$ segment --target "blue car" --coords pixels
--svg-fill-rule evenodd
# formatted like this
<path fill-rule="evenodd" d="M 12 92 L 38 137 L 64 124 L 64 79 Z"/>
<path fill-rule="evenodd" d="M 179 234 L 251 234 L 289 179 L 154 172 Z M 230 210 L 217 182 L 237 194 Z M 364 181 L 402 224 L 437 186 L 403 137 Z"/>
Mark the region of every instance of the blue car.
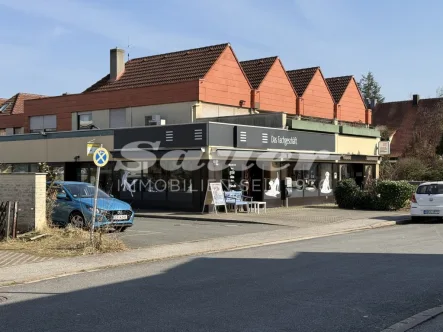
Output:
<path fill-rule="evenodd" d="M 92 184 L 80 182 L 57 182 L 53 185 L 56 190 L 56 202 L 53 207 L 52 218 L 53 224 L 63 225 L 71 224 L 76 227 L 87 227 L 91 225 L 93 212 L 95 188 Z M 97 202 L 96 221 L 93 226 L 98 228 L 106 226 L 114 228 L 120 231 L 124 231 L 133 225 L 134 212 L 129 204 L 112 197 L 99 189 Z"/>

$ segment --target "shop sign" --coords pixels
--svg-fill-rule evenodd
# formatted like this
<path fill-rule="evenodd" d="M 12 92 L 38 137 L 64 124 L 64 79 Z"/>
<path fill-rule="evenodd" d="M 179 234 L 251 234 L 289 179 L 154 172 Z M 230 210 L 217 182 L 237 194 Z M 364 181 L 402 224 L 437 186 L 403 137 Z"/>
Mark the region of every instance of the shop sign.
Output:
<path fill-rule="evenodd" d="M 378 149 L 379 155 L 389 155 L 390 153 L 390 141 L 380 141 L 378 144 Z"/>
<path fill-rule="evenodd" d="M 335 135 L 324 133 L 299 131 L 293 130 L 276 129 L 259 127 L 255 127 L 237 126 L 235 129 L 235 145 L 237 148 L 268 149 L 291 150 L 320 151 L 326 151 L 335 152 Z"/>

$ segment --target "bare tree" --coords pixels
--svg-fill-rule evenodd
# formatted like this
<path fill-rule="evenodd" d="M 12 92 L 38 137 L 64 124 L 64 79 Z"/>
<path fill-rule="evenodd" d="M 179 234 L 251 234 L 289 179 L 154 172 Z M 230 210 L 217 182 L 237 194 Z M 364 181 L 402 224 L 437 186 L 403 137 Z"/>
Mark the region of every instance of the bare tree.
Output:
<path fill-rule="evenodd" d="M 430 162 L 437 158 L 436 152 L 436 148 L 439 144 L 443 133 L 443 102 L 437 102 L 434 107 L 419 107 L 416 122 L 413 131 L 413 136 L 411 144 L 406 150 L 405 156 L 410 157 L 416 157 L 420 159 L 424 162 Z"/>

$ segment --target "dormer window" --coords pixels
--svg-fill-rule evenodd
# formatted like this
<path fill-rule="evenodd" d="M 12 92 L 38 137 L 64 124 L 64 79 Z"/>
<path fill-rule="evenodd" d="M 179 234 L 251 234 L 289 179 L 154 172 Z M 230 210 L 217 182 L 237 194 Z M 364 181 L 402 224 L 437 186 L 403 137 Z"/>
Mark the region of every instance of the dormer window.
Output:
<path fill-rule="evenodd" d="M 11 103 L 6 103 L 1 106 L 0 107 L 0 113 L 5 113 L 6 111 L 6 110 L 10 104 Z"/>

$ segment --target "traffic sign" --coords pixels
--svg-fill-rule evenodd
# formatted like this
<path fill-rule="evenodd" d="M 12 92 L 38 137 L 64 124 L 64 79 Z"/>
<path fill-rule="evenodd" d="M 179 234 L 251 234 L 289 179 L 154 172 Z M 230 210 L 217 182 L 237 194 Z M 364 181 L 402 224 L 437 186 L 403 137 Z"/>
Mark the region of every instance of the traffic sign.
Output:
<path fill-rule="evenodd" d="M 97 149 L 101 147 L 101 144 L 97 143 L 89 143 L 88 141 L 87 146 L 87 156 L 92 156 Z"/>
<path fill-rule="evenodd" d="M 93 159 L 93 160 L 96 166 L 99 167 L 104 167 L 109 161 L 109 152 L 104 148 L 99 148 L 94 152 Z"/>

